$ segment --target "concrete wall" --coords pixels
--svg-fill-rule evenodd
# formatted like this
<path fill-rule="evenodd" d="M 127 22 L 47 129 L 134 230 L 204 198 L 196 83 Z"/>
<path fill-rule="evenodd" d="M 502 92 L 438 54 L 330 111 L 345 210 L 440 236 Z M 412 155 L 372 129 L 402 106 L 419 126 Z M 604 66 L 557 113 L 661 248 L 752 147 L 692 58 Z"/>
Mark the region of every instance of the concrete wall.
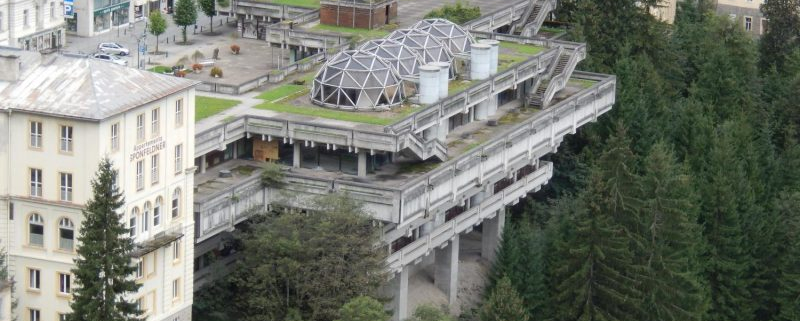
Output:
<path fill-rule="evenodd" d="M 375 6 L 373 8 L 351 7 L 342 5 L 328 4 L 321 4 L 320 11 L 320 23 L 324 24 L 358 28 L 369 29 L 378 28 L 386 24 L 387 17 L 386 12 L 386 6 L 389 6 L 389 13 L 388 17 L 390 22 L 395 20 L 397 16 L 397 2 L 391 2 Z"/>
<path fill-rule="evenodd" d="M 720 1 L 716 10 L 717 14 L 728 17 L 739 24 L 747 33 L 753 36 L 759 36 L 763 34 L 765 25 L 765 20 L 756 2 L 739 1 L 740 3 L 733 5 L 723 4 L 723 1 Z M 747 17 L 751 19 L 750 30 L 747 30 L 746 21 Z M 729 2 L 736 2 L 734 1 L 726 1 Z"/>

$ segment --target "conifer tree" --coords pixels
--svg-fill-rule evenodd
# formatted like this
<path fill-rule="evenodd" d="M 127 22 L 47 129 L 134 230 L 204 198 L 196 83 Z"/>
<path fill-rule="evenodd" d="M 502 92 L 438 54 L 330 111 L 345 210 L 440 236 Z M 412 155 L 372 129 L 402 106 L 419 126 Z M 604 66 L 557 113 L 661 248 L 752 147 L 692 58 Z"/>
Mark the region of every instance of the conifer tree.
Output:
<path fill-rule="evenodd" d="M 796 0 L 770 0 L 764 2 L 761 7 L 764 18 L 768 19 L 768 26 L 765 30 L 759 42 L 761 55 L 760 60 L 760 65 L 762 72 L 767 72 L 773 67 L 779 69 L 783 68 L 785 61 L 789 54 L 799 48 L 800 24 L 800 1 Z"/>
<path fill-rule="evenodd" d="M 787 321 L 800 320 L 800 215 L 800 192 L 796 191 L 791 193 L 783 193 L 776 201 L 775 207 L 781 228 L 777 232 L 781 250 L 777 253 L 779 260 L 777 277 L 779 284 L 776 292 L 769 295 L 775 297 L 778 305 L 778 312 L 773 320 L 780 321 Z"/>
<path fill-rule="evenodd" d="M 135 271 L 130 255 L 133 248 L 133 242 L 128 236 L 128 231 L 123 224 L 118 213 L 124 202 L 122 196 L 113 182 L 116 174 L 109 159 L 102 159 L 95 177 L 92 181 L 92 198 L 87 202 L 83 211 L 83 219 L 78 239 L 77 256 L 72 272 L 75 277 L 75 285 L 73 289 L 73 300 L 70 305 L 72 312 L 67 319 L 71 321 L 137 321 L 139 312 L 135 304 L 126 300 L 126 296 L 137 291 L 139 286 L 131 276 Z"/>
<path fill-rule="evenodd" d="M 546 253 L 545 232 L 525 220 L 506 225 L 497 260 L 493 266 L 492 275 L 493 284 L 489 289 L 493 289 L 502 278 L 506 278 L 510 280 L 518 294 L 524 301 L 530 316 L 536 319 L 543 319 L 545 315 L 550 315 L 547 311 L 548 305 L 548 293 L 547 280 L 545 274 L 547 269 L 545 259 Z"/>
<path fill-rule="evenodd" d="M 676 162 L 672 152 L 664 143 L 656 143 L 644 161 L 644 174 L 643 178 L 644 194 L 643 219 L 646 226 L 645 262 L 646 274 L 641 288 L 644 294 L 645 320 L 665 321 L 702 320 L 705 310 L 705 297 L 700 280 L 697 252 L 701 245 L 702 239 L 697 221 L 696 201 L 689 177 Z"/>
<path fill-rule="evenodd" d="M 529 317 L 522 299 L 518 294 L 507 277 L 502 277 L 482 307 L 480 313 L 480 321 L 504 321 L 508 320 L 521 321 L 528 321 Z"/>

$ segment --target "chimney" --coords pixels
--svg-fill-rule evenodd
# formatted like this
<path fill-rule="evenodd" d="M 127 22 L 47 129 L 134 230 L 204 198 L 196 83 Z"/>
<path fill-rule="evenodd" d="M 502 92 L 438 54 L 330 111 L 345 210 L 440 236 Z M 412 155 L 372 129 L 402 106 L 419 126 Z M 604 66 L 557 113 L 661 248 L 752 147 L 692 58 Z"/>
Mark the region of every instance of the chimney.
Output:
<path fill-rule="evenodd" d="M 0 81 L 4 81 L 15 82 L 20 79 L 20 57 L 17 55 L 7 54 L 9 55 L 4 55 L 0 54 L 0 68 L 3 72 L 0 73 Z"/>

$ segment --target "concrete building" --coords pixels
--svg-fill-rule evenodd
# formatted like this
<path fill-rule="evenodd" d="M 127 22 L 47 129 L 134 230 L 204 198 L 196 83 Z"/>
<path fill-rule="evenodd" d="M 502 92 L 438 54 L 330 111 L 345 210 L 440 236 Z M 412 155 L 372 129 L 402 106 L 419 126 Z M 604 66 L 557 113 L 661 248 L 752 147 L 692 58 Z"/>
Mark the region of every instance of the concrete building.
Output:
<path fill-rule="evenodd" d="M 65 31 L 63 2 L 59 0 L 0 0 L 0 46 L 19 48 L 26 50 L 36 51 L 62 47 L 65 43 Z"/>
<path fill-rule="evenodd" d="M 673 24 L 675 19 L 676 11 L 677 4 L 678 0 L 662 0 L 656 7 L 651 9 L 651 14 L 660 20 L 665 22 L 669 24 Z"/>
<path fill-rule="evenodd" d="M 121 28 L 127 27 L 130 23 L 144 19 L 151 11 L 160 10 L 164 13 L 171 12 L 173 5 L 173 0 L 154 0 L 154 1 L 142 0 L 64 0 L 73 3 L 73 12 L 67 16 L 66 21 L 67 31 L 71 34 L 83 37 L 91 37 Z"/>
<path fill-rule="evenodd" d="M 761 35 L 766 31 L 767 25 L 767 19 L 764 18 L 760 10 L 760 6 L 764 3 L 764 0 L 717 0 L 716 9 L 717 14 L 727 16 L 732 20 L 740 24 L 745 31 L 749 34 L 756 37 Z"/>
<path fill-rule="evenodd" d="M 398 14 L 397 9 L 398 7 L 397 0 L 322 0 L 320 3 L 320 23 L 330 25 L 356 28 L 371 29 L 377 28 L 394 22 Z"/>
<path fill-rule="evenodd" d="M 194 150 L 194 82 L 92 60 L 54 55 L 50 56 L 4 49 L 0 55 L 0 128 L 4 132 L 0 137 L 0 236 L 8 253 L 8 271 L 16 286 L 12 295 L 18 304 L 12 313 L 19 321 L 63 320 L 62 314 L 69 312 L 73 278 L 71 274 L 82 218 L 82 207 L 91 195 L 90 182 L 101 159 L 106 156 L 112 161 L 118 173 L 117 183 L 126 201 L 119 214 L 129 228 L 136 247 L 130 262 L 138 267 L 134 277 L 143 287 L 130 298 L 139 304 L 146 320 L 190 320 L 193 291 L 193 187 L 194 169 L 190 160 Z"/>
<path fill-rule="evenodd" d="M 394 298 L 395 321 L 409 317 L 416 289 L 412 278 L 437 288 L 453 307 L 458 301 L 459 270 L 466 246 L 490 263 L 501 238 L 506 208 L 540 188 L 552 177 L 553 165 L 540 158 L 556 151 L 564 137 L 612 109 L 616 85 L 614 76 L 574 71 L 576 65 L 586 57 L 585 44 L 536 37 L 545 15 L 554 8 L 552 0 L 518 1 L 459 27 L 445 20 L 424 20 L 381 39 L 368 42 L 330 56 L 311 82 L 308 95 L 283 102 L 301 108 L 327 108 L 385 119 L 381 122 L 365 122 L 288 112 L 245 111 L 223 123 L 199 122 L 195 142 L 195 271 L 196 290 L 236 260 L 237 248 L 231 233 L 254 212 L 283 206 L 308 210 L 309 198 L 341 191 L 362 202 L 382 231 L 380 249 L 387 254 L 386 269 L 393 279 L 387 290 Z M 308 31 L 301 25 L 265 36 L 272 43 L 323 49 L 329 36 Z M 261 186 L 260 177 L 263 161 L 275 161 L 285 166 L 284 184 L 278 188 Z M 533 54 L 518 52 L 517 47 L 534 46 Z M 521 35 L 503 34 L 496 31 L 516 32 Z"/>

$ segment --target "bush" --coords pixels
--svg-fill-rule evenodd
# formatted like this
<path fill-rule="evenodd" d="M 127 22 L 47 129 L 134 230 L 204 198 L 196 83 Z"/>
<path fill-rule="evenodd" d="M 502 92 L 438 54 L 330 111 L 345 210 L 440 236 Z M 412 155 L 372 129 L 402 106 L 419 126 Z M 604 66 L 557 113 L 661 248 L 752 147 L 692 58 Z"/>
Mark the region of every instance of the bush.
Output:
<path fill-rule="evenodd" d="M 222 69 L 218 67 L 213 67 L 210 72 L 210 74 L 212 77 L 216 77 L 221 78 L 223 75 Z"/>
<path fill-rule="evenodd" d="M 261 175 L 261 183 L 263 187 L 269 187 L 278 188 L 283 185 L 284 174 L 279 164 L 271 162 L 267 162 L 263 168 L 263 171 Z"/>
<path fill-rule="evenodd" d="M 238 55 L 240 52 L 240 46 L 234 44 L 230 46 L 230 48 L 233 53 Z"/>
<path fill-rule="evenodd" d="M 192 70 L 197 71 L 199 71 L 203 69 L 203 65 L 196 63 L 192 65 Z"/>
<path fill-rule="evenodd" d="M 456 24 L 463 24 L 471 20 L 479 18 L 481 15 L 479 6 L 472 7 L 459 1 L 452 5 L 446 5 L 438 9 L 433 10 L 424 16 L 425 19 L 434 18 L 444 18 Z"/>
<path fill-rule="evenodd" d="M 178 70 L 174 72 L 174 75 L 178 77 L 181 77 L 182 78 L 186 76 L 186 72 L 182 70 Z"/>

